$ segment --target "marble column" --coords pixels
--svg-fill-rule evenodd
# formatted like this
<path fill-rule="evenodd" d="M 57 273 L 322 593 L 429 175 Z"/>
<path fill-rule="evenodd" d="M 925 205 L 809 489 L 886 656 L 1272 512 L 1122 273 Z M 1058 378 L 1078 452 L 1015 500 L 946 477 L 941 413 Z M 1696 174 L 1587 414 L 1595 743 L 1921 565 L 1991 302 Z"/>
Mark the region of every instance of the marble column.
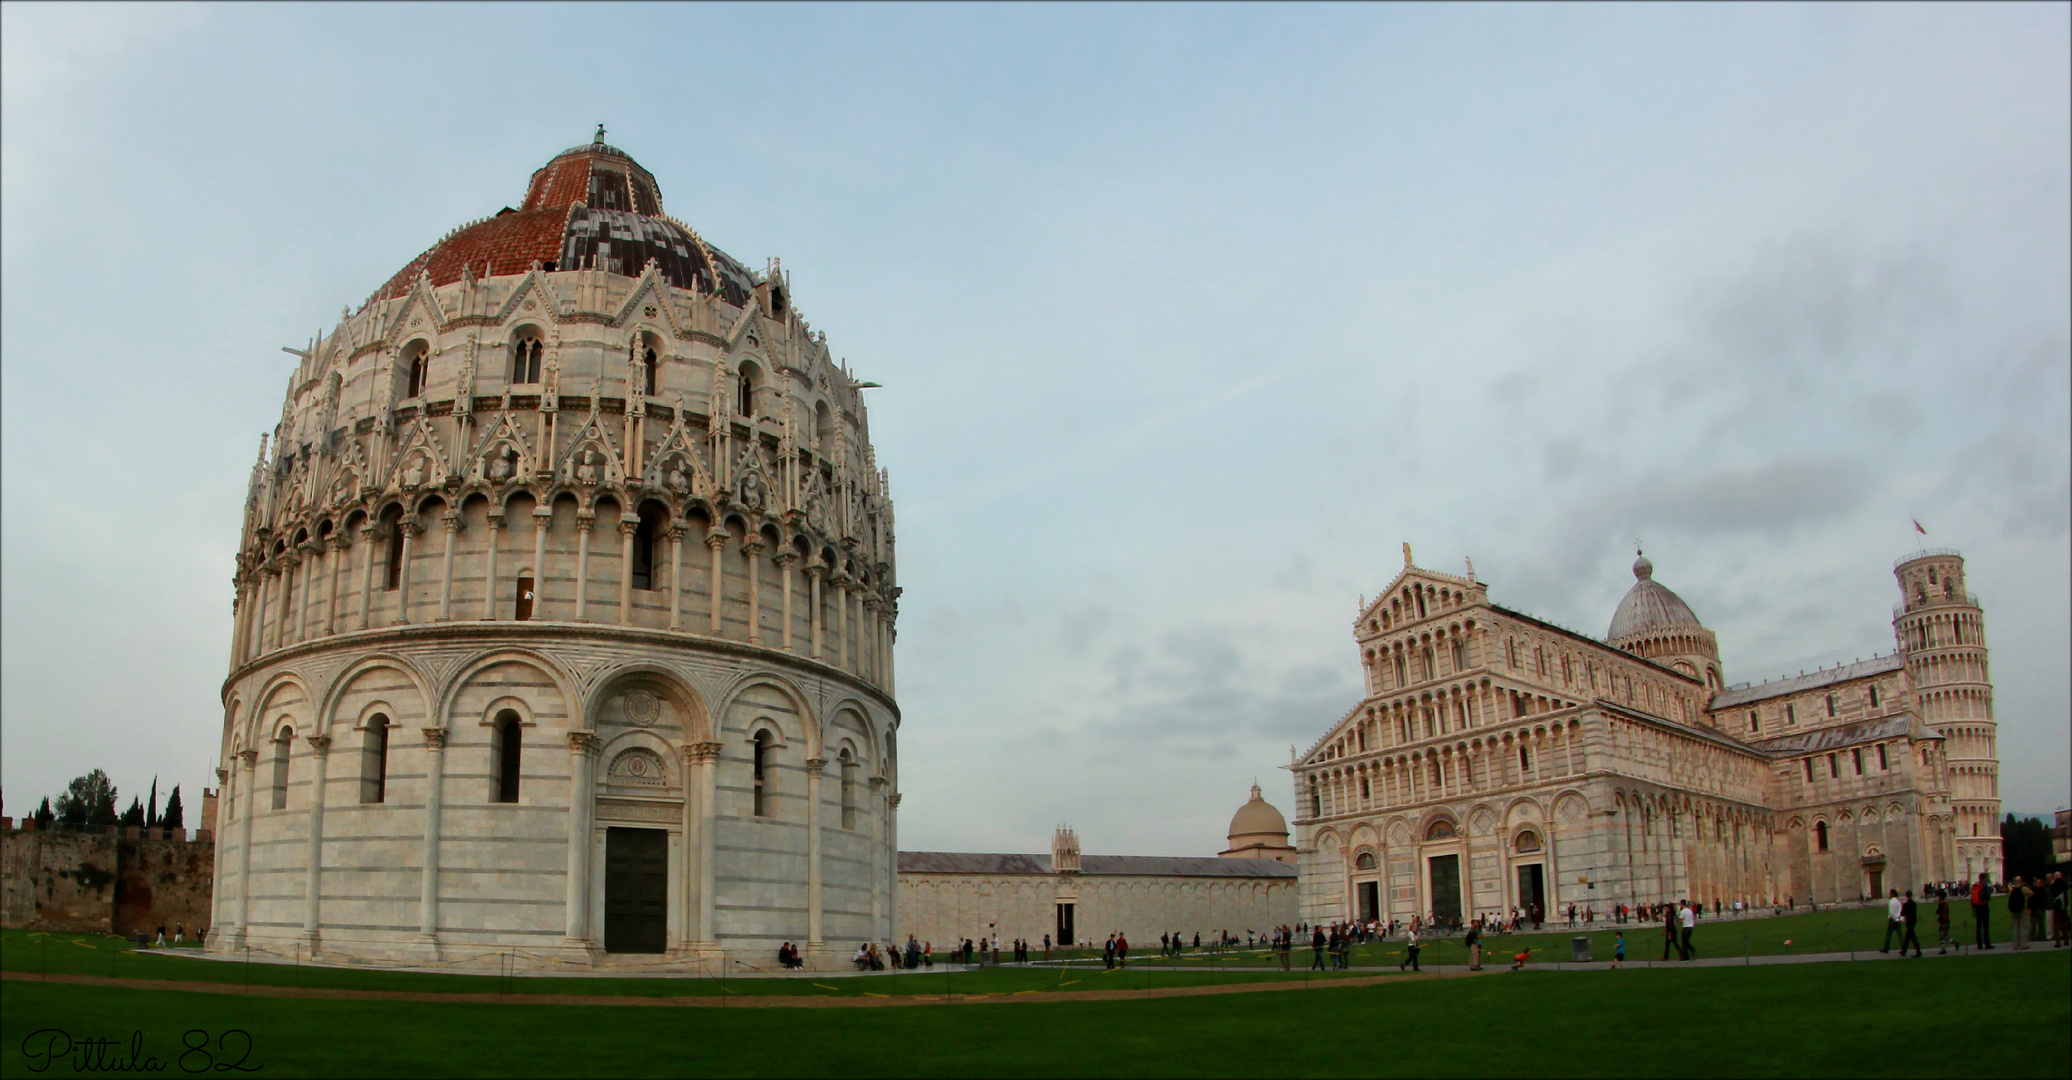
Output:
<path fill-rule="evenodd" d="M 376 561 L 380 553 L 380 546 L 377 542 L 381 537 L 379 527 L 371 521 L 361 528 L 361 546 L 366 553 L 363 563 L 359 629 L 364 630 L 373 627 L 372 610 L 372 587 Z"/>
<path fill-rule="evenodd" d="M 552 515 L 551 507 L 536 506 L 532 514 L 534 530 L 534 547 L 532 574 L 534 582 L 531 618 L 537 620 L 545 618 L 545 589 L 547 581 L 546 554 L 546 538 L 551 525 Z"/>
<path fill-rule="evenodd" d="M 890 853 L 886 874 L 885 885 L 890 900 L 888 907 L 888 925 L 886 936 L 888 941 L 898 941 L 896 919 L 898 890 L 897 855 L 897 810 L 902 799 L 902 793 L 893 790 L 887 797 L 885 849 Z"/>
<path fill-rule="evenodd" d="M 683 793 L 681 828 L 682 869 L 677 907 L 678 917 L 675 936 L 680 948 L 689 951 L 697 941 L 697 917 L 699 890 L 697 884 L 699 856 L 697 840 L 701 821 L 700 790 L 696 778 L 698 770 L 698 744 L 686 743 L 679 748 L 680 775 Z"/>
<path fill-rule="evenodd" d="M 589 542 L 595 519 L 593 511 L 580 510 L 577 517 L 578 545 L 574 621 L 587 621 L 587 595 Z"/>
<path fill-rule="evenodd" d="M 869 778 L 870 856 L 869 862 L 871 882 L 871 925 L 873 937 L 887 937 L 889 926 L 887 903 L 894 895 L 885 888 L 886 874 L 883 864 L 885 855 L 884 838 L 886 827 L 886 810 L 887 780 L 880 775 Z"/>
<path fill-rule="evenodd" d="M 487 543 L 482 620 L 497 620 L 498 574 L 501 532 L 505 523 L 505 515 L 499 511 L 486 514 L 487 530 Z"/>
<path fill-rule="evenodd" d="M 847 638 L 847 625 L 848 586 L 846 577 L 838 572 L 832 582 L 834 589 L 833 597 L 836 617 L 833 629 L 834 646 L 831 652 L 830 662 L 846 671 L 849 667 L 849 648 Z"/>
<path fill-rule="evenodd" d="M 340 586 L 341 580 L 349 570 L 353 545 L 352 538 L 348 530 L 341 528 L 333 536 L 330 541 L 333 553 L 327 590 L 326 613 L 323 632 L 326 637 L 336 634 L 340 627 L 338 616 Z"/>
<path fill-rule="evenodd" d="M 760 609 L 760 556 L 764 549 L 760 541 L 752 536 L 742 544 L 748 580 L 748 624 L 746 640 L 752 644 L 761 644 Z"/>
<path fill-rule="evenodd" d="M 442 557 L 439 613 L 437 621 L 450 621 L 452 616 L 452 593 L 456 540 L 462 524 L 461 516 L 458 509 L 450 509 L 442 517 L 445 536 Z"/>
<path fill-rule="evenodd" d="M 815 562 L 807 566 L 806 573 L 809 581 L 810 635 L 810 658 L 816 661 L 823 660 L 822 584 L 827 572 L 824 565 Z"/>
<path fill-rule="evenodd" d="M 793 652 L 793 567 L 799 557 L 795 551 L 783 549 L 773 559 L 780 571 L 782 586 L 781 623 L 782 627 L 778 642 L 779 647 L 788 652 Z"/>
<path fill-rule="evenodd" d="M 570 781 L 564 946 L 586 950 L 590 948 L 588 924 L 589 870 L 592 826 L 594 771 L 593 760 L 598 752 L 599 742 L 593 731 L 581 730 L 568 732 Z"/>
<path fill-rule="evenodd" d="M 407 624 L 409 620 L 409 608 L 414 539 L 423 532 L 423 526 L 408 518 L 397 521 L 397 525 L 402 531 L 398 585 L 398 594 L 396 624 Z"/>
<path fill-rule="evenodd" d="M 710 553 L 710 593 L 709 597 L 710 617 L 710 633 L 716 637 L 722 635 L 723 619 L 723 574 L 722 551 L 728 536 L 724 531 L 716 529 L 707 535 L 705 541 Z"/>
<path fill-rule="evenodd" d="M 435 957 L 437 948 L 441 817 L 444 753 L 448 732 L 442 727 L 429 727 L 422 730 L 428 755 L 424 810 L 420 914 L 421 934 L 424 943 L 432 947 Z"/>
<path fill-rule="evenodd" d="M 254 655 L 258 657 L 272 650 L 268 635 L 269 625 L 266 617 L 274 594 L 273 582 L 278 572 L 278 564 L 269 559 L 259 567 L 256 589 L 257 601 L 254 612 L 255 622 L 254 636 L 256 644 Z"/>
<path fill-rule="evenodd" d="M 808 879 L 808 945 L 810 949 L 820 949 L 824 944 L 822 883 L 823 839 L 821 793 L 822 780 L 827 762 L 825 758 L 815 757 L 806 760 L 807 783 Z"/>
<path fill-rule="evenodd" d="M 696 780 L 699 804 L 697 846 L 698 868 L 697 872 L 698 892 L 697 941 L 706 946 L 716 945 L 716 870 L 715 863 L 717 811 L 716 800 L 716 775 L 723 745 L 715 740 L 693 744 L 698 774 Z"/>
<path fill-rule="evenodd" d="M 620 556 L 618 597 L 619 607 L 617 622 L 622 625 L 631 625 L 631 568 L 633 560 L 633 548 L 639 523 L 638 517 L 634 515 L 622 515 L 619 526 L 622 539 Z"/>
<path fill-rule="evenodd" d="M 308 814 L 308 849 L 306 861 L 305 904 L 302 940 L 314 955 L 319 945 L 320 893 L 324 815 L 326 801 L 328 754 L 332 741 L 329 735 L 313 734 L 307 740 L 313 754 L 313 777 Z"/>
<path fill-rule="evenodd" d="M 683 525 L 674 525 L 669 529 L 671 572 L 671 597 L 670 612 L 667 628 L 674 633 L 683 630 L 681 615 L 683 584 L 682 543 L 685 531 Z"/>
<path fill-rule="evenodd" d="M 305 541 L 299 548 L 294 565 L 301 569 L 302 587 L 298 594 L 292 594 L 295 604 L 294 639 L 298 643 L 307 639 L 308 609 L 317 574 L 317 558 L 321 548 L 317 541 Z"/>
<path fill-rule="evenodd" d="M 239 891 L 233 948 L 247 944 L 251 902 L 253 863 L 251 850 L 252 840 L 252 821 L 256 806 L 254 792 L 255 786 L 257 750 L 247 749 L 238 753 L 240 795 L 244 801 L 243 819 L 240 828 L 239 852 L 240 856 Z"/>

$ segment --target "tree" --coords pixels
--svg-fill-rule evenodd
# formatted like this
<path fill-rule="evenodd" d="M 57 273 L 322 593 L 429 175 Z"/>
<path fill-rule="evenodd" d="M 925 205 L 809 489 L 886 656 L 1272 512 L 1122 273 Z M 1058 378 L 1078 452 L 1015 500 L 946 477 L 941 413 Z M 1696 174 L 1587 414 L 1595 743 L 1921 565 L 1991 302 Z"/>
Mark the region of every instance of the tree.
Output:
<path fill-rule="evenodd" d="M 183 828 L 183 811 L 177 784 L 172 790 L 166 802 L 164 811 L 160 818 L 161 827 L 172 829 Z"/>
<path fill-rule="evenodd" d="M 2055 862 L 2050 843 L 2050 828 L 2040 817 L 2018 817 L 2010 812 L 2004 819 L 2001 832 L 2003 843 L 2004 873 L 2009 880 L 2017 876 L 2032 880 L 2050 870 Z"/>
<path fill-rule="evenodd" d="M 128 827 L 141 827 L 145 821 L 145 812 L 140 801 L 133 796 L 132 805 L 122 813 L 119 819 L 119 824 Z"/>
<path fill-rule="evenodd" d="M 152 782 L 149 800 L 146 811 L 145 826 L 155 828 L 161 825 L 157 787 L 157 779 L 154 775 Z"/>
<path fill-rule="evenodd" d="M 70 782 L 65 793 L 59 796 L 55 808 L 57 817 L 66 825 L 74 827 L 115 825 L 116 821 L 115 803 L 117 795 L 117 788 L 102 770 L 97 769 Z"/>
<path fill-rule="evenodd" d="M 33 815 L 39 829 L 48 829 L 56 819 L 56 815 L 52 809 L 50 799 L 46 796 L 42 800 L 38 808 Z"/>

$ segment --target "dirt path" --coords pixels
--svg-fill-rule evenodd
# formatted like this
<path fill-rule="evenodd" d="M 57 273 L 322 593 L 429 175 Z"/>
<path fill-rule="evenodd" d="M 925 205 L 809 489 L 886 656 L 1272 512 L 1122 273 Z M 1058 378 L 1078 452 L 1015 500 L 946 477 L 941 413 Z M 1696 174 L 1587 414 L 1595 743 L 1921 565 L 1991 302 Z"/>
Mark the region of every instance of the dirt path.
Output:
<path fill-rule="evenodd" d="M 1111 1001 L 1369 986 L 1415 979 L 1471 977 L 1465 972 L 1436 975 L 1388 975 L 1307 981 L 1287 980 L 1218 985 L 1127 990 L 1045 991 L 963 995 L 789 995 L 663 996 L 413 992 L 297 987 L 67 975 L 45 976 L 30 972 L 0 971 L 3 981 L 45 982 L 130 989 L 310 999 L 507 1004 L 702 1007 L 869 1007 L 932 1004 L 993 1004 L 1086 1001 Z"/>

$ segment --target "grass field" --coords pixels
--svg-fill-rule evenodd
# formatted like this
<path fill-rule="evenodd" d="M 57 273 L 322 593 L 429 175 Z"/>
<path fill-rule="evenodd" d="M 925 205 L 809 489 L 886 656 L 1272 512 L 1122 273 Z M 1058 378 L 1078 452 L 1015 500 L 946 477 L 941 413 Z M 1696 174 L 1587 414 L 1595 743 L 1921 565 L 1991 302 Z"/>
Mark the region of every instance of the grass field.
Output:
<path fill-rule="evenodd" d="M 56 1028 L 76 1039 L 104 1038 L 126 1059 L 132 1041 L 170 1073 L 227 1063 L 258 1067 L 255 1075 L 834 1075 L 1255 1076 L 1259 1075 L 1624 1076 L 2065 1076 L 2072 1071 L 2072 950 L 1911 962 L 1503 974 L 1278 993 L 1092 1002 L 1022 998 L 1010 1004 L 921 1004 L 887 1008 L 728 1009 L 304 1000 L 8 982 L 0 1018 L 0 1076 L 75 1075 L 70 1062 L 43 1060 Z M 206 1037 L 205 1058 L 186 1049 Z"/>

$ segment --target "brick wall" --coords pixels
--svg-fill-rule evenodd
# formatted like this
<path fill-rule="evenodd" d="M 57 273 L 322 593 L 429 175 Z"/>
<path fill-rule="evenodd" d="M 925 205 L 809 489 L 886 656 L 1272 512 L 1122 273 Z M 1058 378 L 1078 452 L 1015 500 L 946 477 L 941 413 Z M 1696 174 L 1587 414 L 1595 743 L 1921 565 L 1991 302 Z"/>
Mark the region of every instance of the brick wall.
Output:
<path fill-rule="evenodd" d="M 187 840 L 185 830 L 112 829 L 91 831 L 16 829 L 0 818 L 0 926 L 41 930 L 127 933 L 184 927 L 190 940 L 209 923 L 214 851 L 212 839 Z"/>

